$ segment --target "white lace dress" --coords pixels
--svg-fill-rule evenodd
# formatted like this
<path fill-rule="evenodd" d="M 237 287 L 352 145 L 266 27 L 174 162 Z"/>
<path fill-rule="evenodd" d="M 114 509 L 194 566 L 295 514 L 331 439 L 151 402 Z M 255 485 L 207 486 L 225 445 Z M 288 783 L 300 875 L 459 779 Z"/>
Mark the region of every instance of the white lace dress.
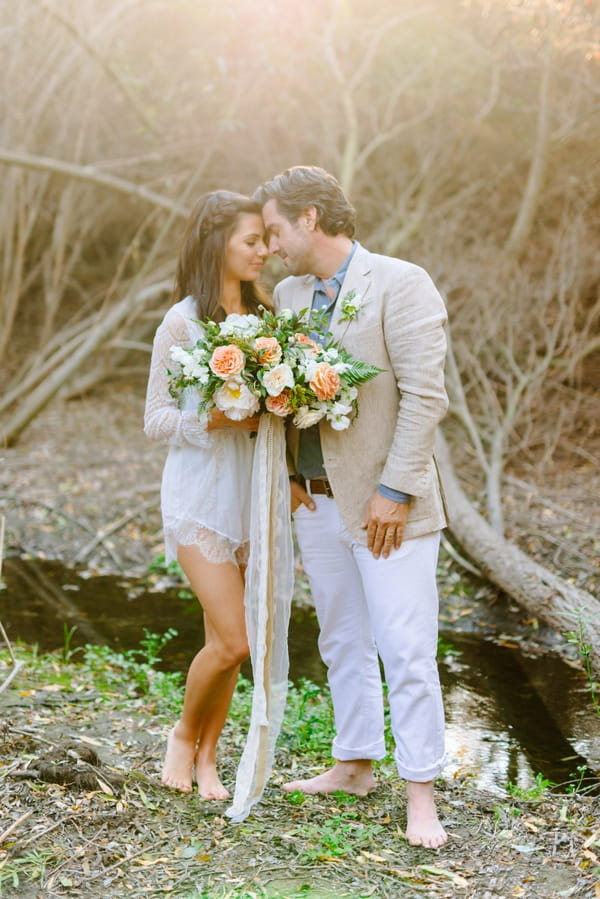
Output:
<path fill-rule="evenodd" d="M 192 346 L 202 334 L 201 326 L 196 320 L 195 302 L 192 297 L 187 297 L 168 310 L 155 335 L 145 409 L 144 430 L 148 437 L 170 446 L 163 472 L 161 491 L 161 506 L 167 563 L 176 559 L 178 545 L 197 545 L 207 560 L 214 562 L 234 561 L 246 563 L 248 551 L 251 477 L 255 441 L 248 432 L 231 429 L 207 430 L 207 416 L 198 419 L 198 393 L 188 389 L 181 405 L 169 394 L 167 370 L 172 364 L 169 353 L 171 345 Z"/>

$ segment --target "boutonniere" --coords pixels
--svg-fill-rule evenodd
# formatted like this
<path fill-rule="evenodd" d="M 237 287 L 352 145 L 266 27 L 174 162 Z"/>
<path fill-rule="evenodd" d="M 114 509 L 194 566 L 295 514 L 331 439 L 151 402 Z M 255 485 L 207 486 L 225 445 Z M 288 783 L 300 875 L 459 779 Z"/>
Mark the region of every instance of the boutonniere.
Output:
<path fill-rule="evenodd" d="M 356 290 L 352 289 L 343 296 L 340 307 L 341 314 L 339 318 L 339 322 L 350 322 L 356 319 L 363 305 L 364 297 L 362 296 L 357 296 Z"/>

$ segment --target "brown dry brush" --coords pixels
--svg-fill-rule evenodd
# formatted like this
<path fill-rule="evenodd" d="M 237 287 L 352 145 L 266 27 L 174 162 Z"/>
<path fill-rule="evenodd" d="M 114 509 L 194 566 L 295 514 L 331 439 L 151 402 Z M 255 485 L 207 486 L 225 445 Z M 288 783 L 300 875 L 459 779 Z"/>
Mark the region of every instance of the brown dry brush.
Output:
<path fill-rule="evenodd" d="M 521 458 L 547 461 L 564 437 L 581 444 L 575 412 L 589 406 L 593 366 L 599 356 L 598 184 L 600 123 L 597 112 L 598 41 L 591 6 L 582 0 L 558 5 L 546 0 L 526 5 L 434 0 L 423 7 L 387 0 L 375 10 L 361 0 L 326 4 L 313 0 L 294 12 L 293 29 L 275 0 L 269 0 L 260 17 L 249 0 L 232 5 L 87 0 L 60 4 L 27 0 L 16 10 L 8 3 L 0 5 L 0 38 L 11 90 L 1 97 L 3 132 L 0 148 L 3 184 L 0 224 L 0 346 L 4 359 L 0 441 L 12 444 L 52 397 L 90 390 L 103 379 L 146 370 L 151 333 L 167 300 L 182 219 L 200 191 L 224 185 L 247 191 L 289 163 L 316 162 L 336 173 L 359 210 L 360 239 L 376 250 L 401 255 L 427 267 L 447 298 L 452 329 L 449 381 L 454 413 L 463 430 L 454 451 L 475 461 L 488 519 L 500 533 L 504 527 L 502 488 L 505 468 Z M 557 415 L 546 415 L 548 395 L 560 397 Z"/>

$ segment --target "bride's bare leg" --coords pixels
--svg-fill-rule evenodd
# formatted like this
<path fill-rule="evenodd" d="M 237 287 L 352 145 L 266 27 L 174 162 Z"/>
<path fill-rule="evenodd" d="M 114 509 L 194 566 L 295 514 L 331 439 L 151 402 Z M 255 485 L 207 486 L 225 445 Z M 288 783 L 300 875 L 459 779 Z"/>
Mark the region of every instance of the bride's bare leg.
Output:
<path fill-rule="evenodd" d="M 215 702 L 207 711 L 197 744 L 194 762 L 194 777 L 197 783 L 199 795 L 203 798 L 216 800 L 229 798 L 230 792 L 223 786 L 217 771 L 217 758 L 216 747 L 228 714 L 239 671 L 239 666 L 232 675 L 230 681 L 217 696 Z"/>
<path fill-rule="evenodd" d="M 192 776 L 198 743 L 201 739 L 202 779 L 201 794 L 208 798 L 225 798 L 226 792 L 217 777 L 215 761 L 216 743 L 225 721 L 240 664 L 248 655 L 243 602 L 243 578 L 239 568 L 232 562 L 218 564 L 207 562 L 196 546 L 179 547 L 178 558 L 203 608 L 207 625 L 205 646 L 195 657 L 188 672 L 181 717 L 169 735 L 161 782 L 166 786 L 186 792 L 192 790 Z M 208 774 L 211 767 L 214 775 Z"/>

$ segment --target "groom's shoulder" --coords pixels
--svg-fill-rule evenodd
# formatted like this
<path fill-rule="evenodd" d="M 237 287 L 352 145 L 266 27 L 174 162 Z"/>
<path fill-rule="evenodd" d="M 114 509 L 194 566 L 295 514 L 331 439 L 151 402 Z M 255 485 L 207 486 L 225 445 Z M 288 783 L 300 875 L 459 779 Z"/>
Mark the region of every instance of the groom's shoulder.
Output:
<path fill-rule="evenodd" d="M 373 252 L 362 248 L 363 252 L 361 255 L 361 262 L 369 264 L 372 270 L 391 273 L 396 275 L 415 276 L 425 272 L 419 265 L 401 258 Z"/>
<path fill-rule="evenodd" d="M 301 276 L 288 276 L 276 284 L 274 291 L 278 296 L 288 296 L 297 290 L 311 285 L 314 279 L 314 275 L 305 275 Z"/>

